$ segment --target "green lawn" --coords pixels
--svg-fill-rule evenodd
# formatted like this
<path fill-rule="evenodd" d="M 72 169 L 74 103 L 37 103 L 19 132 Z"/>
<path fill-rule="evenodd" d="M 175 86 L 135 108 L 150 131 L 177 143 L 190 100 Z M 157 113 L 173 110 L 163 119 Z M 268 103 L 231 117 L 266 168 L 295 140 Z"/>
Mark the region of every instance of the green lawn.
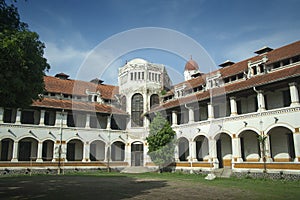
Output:
<path fill-rule="evenodd" d="M 203 175 L 174 173 L 163 173 L 127 174 L 99 172 L 100 173 L 85 173 L 79 172 L 60 176 L 54 175 L 14 176 L 0 178 L 0 199 L 58 199 L 62 198 L 69 199 L 155 199 L 246 199 L 300 199 L 300 181 L 290 181 L 254 179 L 239 179 L 235 178 L 223 179 L 216 179 L 212 181 L 206 181 Z"/>

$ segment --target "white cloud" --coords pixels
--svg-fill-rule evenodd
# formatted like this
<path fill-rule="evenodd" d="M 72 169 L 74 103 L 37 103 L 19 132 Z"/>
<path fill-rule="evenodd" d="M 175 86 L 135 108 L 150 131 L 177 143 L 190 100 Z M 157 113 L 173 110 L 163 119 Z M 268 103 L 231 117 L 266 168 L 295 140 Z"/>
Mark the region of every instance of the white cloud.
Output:
<path fill-rule="evenodd" d="M 63 72 L 70 75 L 71 77 L 75 77 L 75 75 L 81 64 L 86 56 L 88 52 L 83 50 L 77 49 L 71 46 L 57 47 L 59 46 L 54 43 L 48 42 L 45 42 L 46 47 L 45 50 L 45 56 L 47 59 L 51 67 L 50 72 L 51 75 L 53 75 L 60 72 Z"/>

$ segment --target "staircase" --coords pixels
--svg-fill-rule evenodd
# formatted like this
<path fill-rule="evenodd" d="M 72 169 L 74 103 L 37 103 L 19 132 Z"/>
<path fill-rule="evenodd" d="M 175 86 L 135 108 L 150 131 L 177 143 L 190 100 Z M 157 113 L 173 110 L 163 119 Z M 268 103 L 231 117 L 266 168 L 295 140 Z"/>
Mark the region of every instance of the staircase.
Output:
<path fill-rule="evenodd" d="M 146 167 L 140 166 L 129 166 L 131 167 L 127 167 L 122 170 L 121 173 L 145 173 L 154 171 L 155 169 L 152 170 Z"/>
<path fill-rule="evenodd" d="M 212 172 L 217 176 L 215 177 L 224 178 L 229 178 L 232 174 L 232 169 L 230 168 L 223 168 L 219 169 L 216 169 Z"/>

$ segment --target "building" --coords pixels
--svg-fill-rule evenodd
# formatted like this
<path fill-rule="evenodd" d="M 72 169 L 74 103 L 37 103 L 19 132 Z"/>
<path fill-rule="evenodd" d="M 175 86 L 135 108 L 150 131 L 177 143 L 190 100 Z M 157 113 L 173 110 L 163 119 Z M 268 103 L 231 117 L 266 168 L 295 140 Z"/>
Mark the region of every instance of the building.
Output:
<path fill-rule="evenodd" d="M 279 173 L 300 174 L 300 114 L 299 93 L 300 71 L 300 41 L 275 49 L 264 47 L 255 52 L 257 56 L 235 63 L 228 60 L 221 64 L 219 69 L 210 73 L 201 73 L 201 67 L 191 58 L 184 67 L 185 81 L 173 86 L 164 65 L 151 63 L 142 59 L 133 59 L 119 69 L 118 86 L 106 85 L 100 79 L 95 79 L 90 82 L 69 79 L 67 74 L 60 73 L 54 77 L 48 76 L 44 78 L 46 91 L 42 99 L 34 102 L 29 109 L 0 108 L 0 170 L 6 173 L 13 170 L 54 170 L 58 168 L 69 169 L 94 169 L 110 167 L 120 169 L 129 166 L 155 167 L 148 156 L 146 139 L 151 116 L 156 112 L 161 112 L 170 123 L 177 134 L 178 143 L 174 157 L 176 169 L 209 171 L 219 168 L 230 168 L 235 172 L 261 172 L 266 169 L 270 172 Z M 265 139 L 263 143 L 259 142 L 258 137 Z"/>

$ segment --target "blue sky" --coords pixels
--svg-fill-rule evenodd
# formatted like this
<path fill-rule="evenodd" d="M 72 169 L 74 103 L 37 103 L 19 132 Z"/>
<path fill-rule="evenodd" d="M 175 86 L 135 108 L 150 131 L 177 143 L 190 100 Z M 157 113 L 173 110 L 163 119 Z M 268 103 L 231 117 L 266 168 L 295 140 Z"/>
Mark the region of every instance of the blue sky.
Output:
<path fill-rule="evenodd" d="M 78 77 L 78 73 L 87 55 L 102 42 L 114 35 L 132 29 L 146 27 L 160 27 L 174 30 L 184 34 L 193 39 L 203 47 L 216 65 L 228 59 L 237 62 L 254 55 L 254 51 L 264 46 L 276 48 L 298 40 L 300 35 L 300 1 L 296 0 L 253 0 L 249 1 L 237 0 L 136 0 L 63 0 L 32 0 L 24 1 L 20 0 L 16 3 L 22 20 L 29 24 L 30 29 L 37 32 L 46 46 L 45 55 L 51 67 L 49 75 L 54 75 L 60 72 L 64 72 L 74 79 Z M 192 52 L 187 52 L 184 58 L 174 54 L 155 49 L 133 51 L 118 58 L 112 62 L 111 67 L 100 77 L 106 83 L 117 84 L 117 68 L 125 63 L 125 61 L 137 57 L 141 57 L 152 62 L 166 64 L 171 72 L 175 83 L 182 80 L 181 76 L 186 60 Z M 207 71 L 207 63 L 197 60 L 201 71 Z M 79 78 L 90 80 L 90 76 Z M 96 72 L 94 76 L 99 76 Z"/>

